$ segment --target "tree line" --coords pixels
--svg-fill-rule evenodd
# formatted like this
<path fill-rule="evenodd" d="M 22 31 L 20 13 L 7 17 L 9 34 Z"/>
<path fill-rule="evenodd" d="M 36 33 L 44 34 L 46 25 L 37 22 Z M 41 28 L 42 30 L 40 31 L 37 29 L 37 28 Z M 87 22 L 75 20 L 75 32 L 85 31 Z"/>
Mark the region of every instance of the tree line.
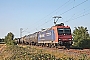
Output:
<path fill-rule="evenodd" d="M 75 27 L 75 30 L 73 32 L 73 37 L 74 41 L 73 39 L 74 45 L 74 46 L 84 48 L 90 48 L 90 35 L 88 31 L 87 27 L 80 26 L 82 27 Z"/>
<path fill-rule="evenodd" d="M 87 27 L 79 26 L 81 27 L 75 27 L 75 28 L 72 34 L 73 38 L 73 46 L 76 47 L 86 48 L 90 48 L 90 35 L 88 31 Z M 6 35 L 8 36 L 5 36 L 4 42 L 8 45 L 16 45 L 15 40 L 14 42 L 15 38 L 14 40 L 14 34 L 10 32 Z M 1 41 L 1 40 L 0 39 L 0 41 Z"/>

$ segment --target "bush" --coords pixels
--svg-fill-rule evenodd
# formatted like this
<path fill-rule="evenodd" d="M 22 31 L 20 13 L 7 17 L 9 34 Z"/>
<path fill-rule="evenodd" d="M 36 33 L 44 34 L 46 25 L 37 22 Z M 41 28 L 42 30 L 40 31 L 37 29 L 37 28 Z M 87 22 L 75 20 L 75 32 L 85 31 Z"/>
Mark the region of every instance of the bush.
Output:
<path fill-rule="evenodd" d="M 83 40 L 79 43 L 79 47 L 86 48 L 90 48 L 90 40 L 88 38 L 87 40 Z"/>

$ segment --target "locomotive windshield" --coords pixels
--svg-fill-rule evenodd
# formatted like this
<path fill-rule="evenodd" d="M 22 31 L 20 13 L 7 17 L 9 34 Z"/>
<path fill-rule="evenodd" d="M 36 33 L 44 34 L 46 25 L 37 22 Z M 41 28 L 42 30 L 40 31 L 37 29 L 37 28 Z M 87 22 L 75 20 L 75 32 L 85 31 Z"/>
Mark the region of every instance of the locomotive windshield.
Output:
<path fill-rule="evenodd" d="M 69 35 L 71 34 L 71 29 L 69 28 L 58 28 L 58 35 L 66 34 Z"/>

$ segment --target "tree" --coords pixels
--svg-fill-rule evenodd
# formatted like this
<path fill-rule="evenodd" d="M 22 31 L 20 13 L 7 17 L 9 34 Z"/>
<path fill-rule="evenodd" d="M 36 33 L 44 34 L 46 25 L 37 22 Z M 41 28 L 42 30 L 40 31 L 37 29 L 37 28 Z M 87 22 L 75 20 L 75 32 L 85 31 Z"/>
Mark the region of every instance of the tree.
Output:
<path fill-rule="evenodd" d="M 10 33 L 7 34 L 7 36 L 5 36 L 5 43 L 9 45 L 14 45 L 14 40 L 13 40 L 14 38 L 14 34 L 10 32 Z"/>
<path fill-rule="evenodd" d="M 90 37 L 88 32 L 87 27 L 86 27 L 80 26 L 82 27 L 77 27 L 79 28 L 75 27 L 75 30 L 73 32 L 73 37 L 75 44 L 74 42 L 74 46 L 85 48 L 90 48 Z"/>

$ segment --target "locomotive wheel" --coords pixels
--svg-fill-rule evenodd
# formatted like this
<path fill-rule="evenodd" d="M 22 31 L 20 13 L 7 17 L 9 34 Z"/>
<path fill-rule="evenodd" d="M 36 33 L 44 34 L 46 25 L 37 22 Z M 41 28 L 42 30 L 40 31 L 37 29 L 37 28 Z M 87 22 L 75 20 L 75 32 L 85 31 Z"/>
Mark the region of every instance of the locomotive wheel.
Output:
<path fill-rule="evenodd" d="M 69 50 L 70 49 L 70 45 L 68 45 L 66 46 L 64 47 Z"/>
<path fill-rule="evenodd" d="M 49 47 L 49 45 L 50 44 L 46 43 L 46 47 Z"/>
<path fill-rule="evenodd" d="M 51 46 L 53 45 L 49 44 L 49 48 L 53 47 Z"/>
<path fill-rule="evenodd" d="M 55 44 L 55 48 L 58 48 L 58 44 Z"/>
<path fill-rule="evenodd" d="M 54 48 L 55 46 L 54 42 L 53 44 L 52 42 L 51 47 Z"/>

